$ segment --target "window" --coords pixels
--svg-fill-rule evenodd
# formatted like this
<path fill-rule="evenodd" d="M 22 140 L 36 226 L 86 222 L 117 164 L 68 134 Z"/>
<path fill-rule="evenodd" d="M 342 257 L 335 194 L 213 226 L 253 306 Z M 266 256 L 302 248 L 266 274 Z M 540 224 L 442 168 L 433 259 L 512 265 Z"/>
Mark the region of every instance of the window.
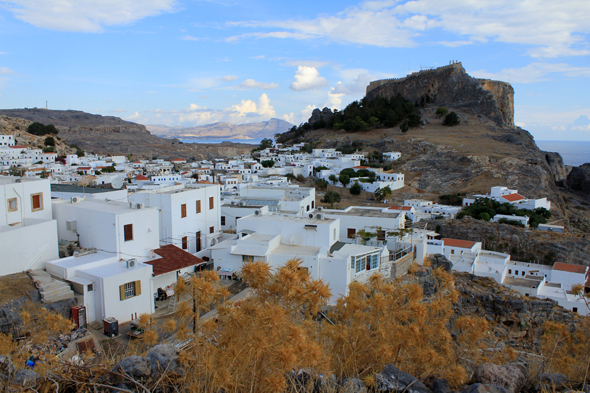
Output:
<path fill-rule="evenodd" d="M 126 224 L 128 225 L 124 225 L 124 241 L 129 241 L 133 240 L 133 224 Z"/>
<path fill-rule="evenodd" d="M 307 205 L 307 211 L 310 211 L 310 207 L 311 206 Z"/>
<path fill-rule="evenodd" d="M 356 230 L 353 228 L 347 228 L 347 238 L 355 238 L 356 234 Z"/>
<path fill-rule="evenodd" d="M 120 300 L 125 300 L 129 298 L 141 295 L 141 281 L 132 281 L 119 286 L 120 292 Z"/>
<path fill-rule="evenodd" d="M 199 231 L 200 232 L 196 232 L 196 252 L 200 252 L 201 250 L 201 232 Z"/>
<path fill-rule="evenodd" d="M 225 216 L 221 216 L 221 225 L 224 226 L 226 225 L 226 218 Z"/>
<path fill-rule="evenodd" d="M 31 194 L 31 203 L 32 211 L 44 210 L 43 209 L 43 204 L 42 193 L 39 193 L 35 194 Z"/>
<path fill-rule="evenodd" d="M 209 209 L 211 209 L 209 210 L 214 209 L 214 197 L 210 197 L 209 200 Z"/>
<path fill-rule="evenodd" d="M 254 256 L 248 255 L 243 255 L 243 262 L 254 262 Z"/>
<path fill-rule="evenodd" d="M 215 232 L 214 226 L 211 226 L 210 228 L 210 232 L 211 234 Z"/>
<path fill-rule="evenodd" d="M 186 236 L 185 235 L 182 239 L 182 249 L 186 250 L 187 248 L 188 250 L 188 237 Z"/>
<path fill-rule="evenodd" d="M 385 237 L 386 235 L 385 230 L 378 230 L 377 233 L 377 240 L 383 241 L 384 239 L 385 241 Z"/>
<path fill-rule="evenodd" d="M 517 270 L 515 270 L 515 275 L 518 275 L 519 273 L 519 271 Z"/>
<path fill-rule="evenodd" d="M 17 198 L 11 198 L 7 200 L 8 206 L 8 212 L 13 212 L 18 210 Z"/>
<path fill-rule="evenodd" d="M 311 202 L 311 207 L 314 208 L 314 201 Z"/>
<path fill-rule="evenodd" d="M 451 254 L 454 254 L 454 250 L 452 248 L 451 250 Z"/>
<path fill-rule="evenodd" d="M 181 218 L 185 218 L 187 215 L 187 213 L 186 204 L 182 204 L 181 207 Z"/>
<path fill-rule="evenodd" d="M 93 284 L 88 284 L 87 287 L 87 291 L 89 292 L 93 291 Z"/>
<path fill-rule="evenodd" d="M 202 201 L 198 200 L 196 202 L 196 214 L 201 213 L 201 202 Z"/>
<path fill-rule="evenodd" d="M 525 276 L 525 271 L 522 271 L 522 276 Z"/>
<path fill-rule="evenodd" d="M 578 312 L 578 308 L 577 307 L 573 307 L 572 310 L 575 314 L 576 313 Z"/>
<path fill-rule="evenodd" d="M 379 267 L 379 255 L 377 254 L 373 254 L 369 257 L 371 257 L 371 270 Z"/>
<path fill-rule="evenodd" d="M 508 274 L 512 274 L 512 270 L 510 269 L 508 269 Z"/>

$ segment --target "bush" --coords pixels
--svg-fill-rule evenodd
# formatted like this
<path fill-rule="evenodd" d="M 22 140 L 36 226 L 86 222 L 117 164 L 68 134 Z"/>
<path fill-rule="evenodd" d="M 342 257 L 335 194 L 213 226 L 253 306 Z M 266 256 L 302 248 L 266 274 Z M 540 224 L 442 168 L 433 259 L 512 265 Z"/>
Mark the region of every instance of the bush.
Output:
<path fill-rule="evenodd" d="M 453 111 L 446 115 L 443 122 L 443 125 L 451 126 L 455 126 L 459 124 L 460 122 L 458 115 Z"/>
<path fill-rule="evenodd" d="M 45 146 L 55 146 L 55 141 L 53 137 L 49 136 L 50 137 L 45 138 L 44 143 Z"/>
<path fill-rule="evenodd" d="M 295 180 L 296 178 L 292 173 L 288 173 L 286 176 L 287 179 L 291 180 Z"/>
<path fill-rule="evenodd" d="M 405 133 L 406 132 L 409 130 L 409 126 L 407 121 L 405 121 L 400 124 L 400 128 L 401 132 Z"/>
<path fill-rule="evenodd" d="M 28 126 L 27 131 L 29 133 L 35 135 L 45 135 L 46 133 L 46 129 L 44 124 L 37 122 L 35 122 Z"/>
<path fill-rule="evenodd" d="M 56 151 L 55 147 L 53 146 L 48 146 L 43 149 L 44 154 L 45 153 L 55 153 Z"/>
<path fill-rule="evenodd" d="M 320 179 L 316 181 L 315 184 L 316 187 L 322 189 L 326 189 L 328 185 L 328 184 L 325 180 L 321 179 Z"/>
<path fill-rule="evenodd" d="M 299 182 L 305 182 L 306 178 L 303 175 L 299 174 L 296 176 L 296 180 Z"/>
<path fill-rule="evenodd" d="M 362 188 L 360 184 L 358 183 L 354 183 L 350 188 L 350 193 L 353 195 L 360 195 Z"/>
<path fill-rule="evenodd" d="M 328 191 L 321 200 L 321 202 L 332 205 L 341 201 L 341 194 L 337 192 L 333 191 Z"/>
<path fill-rule="evenodd" d="M 441 117 L 442 117 L 446 116 L 449 112 L 447 108 L 445 107 L 440 107 L 436 110 L 435 114 L 440 116 Z"/>
<path fill-rule="evenodd" d="M 270 168 L 274 166 L 275 162 L 272 160 L 263 160 L 265 161 L 261 161 L 261 165 L 265 168 Z"/>
<path fill-rule="evenodd" d="M 339 182 L 342 183 L 343 186 L 346 187 L 346 185 L 350 183 L 350 177 L 348 175 L 344 174 L 340 174 L 339 177 Z"/>

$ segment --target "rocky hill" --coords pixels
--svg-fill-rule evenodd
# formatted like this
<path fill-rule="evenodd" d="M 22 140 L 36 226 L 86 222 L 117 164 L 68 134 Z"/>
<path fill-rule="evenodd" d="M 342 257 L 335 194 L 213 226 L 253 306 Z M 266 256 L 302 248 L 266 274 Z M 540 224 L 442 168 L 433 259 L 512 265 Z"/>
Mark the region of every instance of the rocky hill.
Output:
<path fill-rule="evenodd" d="M 207 125 L 192 127 L 170 127 L 159 125 L 146 125 L 147 129 L 152 133 L 156 135 L 168 138 L 190 139 L 197 138 L 207 138 L 212 139 L 219 138 L 240 139 L 246 141 L 250 139 L 254 139 L 273 138 L 275 134 L 288 131 L 293 125 L 283 120 L 273 118 L 268 121 L 253 123 L 239 124 L 235 124 L 220 122 Z"/>
<path fill-rule="evenodd" d="M 0 114 L 14 118 L 24 119 L 30 122 L 39 122 L 47 125 L 52 123 L 59 131 L 59 137 L 69 144 L 75 144 L 83 150 L 99 154 L 122 155 L 132 154 L 135 158 L 181 158 L 197 160 L 233 156 L 250 153 L 252 145 L 230 143 L 216 144 L 182 144 L 176 139 L 170 139 L 160 138 L 150 133 L 143 125 L 126 121 L 116 117 L 96 115 L 78 111 L 68 110 L 64 111 L 33 108 L 31 109 L 22 109 L 0 110 Z M 25 127 L 21 132 L 26 133 Z"/>
<path fill-rule="evenodd" d="M 25 146 L 32 149 L 42 149 L 45 147 L 44 143 L 47 136 L 38 136 L 27 133 L 26 131 L 28 127 L 32 122 L 28 120 L 1 115 L 0 116 L 0 134 L 11 135 L 15 136 L 15 145 Z M 69 147 L 63 139 L 58 136 L 54 137 L 56 153 L 59 155 L 75 154 L 77 149 Z"/>
<path fill-rule="evenodd" d="M 429 70 L 425 70 L 411 74 L 404 78 L 374 81 L 369 84 L 366 91 L 366 97 L 371 98 L 377 96 L 394 97 L 399 94 L 412 102 L 419 102 L 424 99 L 440 106 L 452 107 L 466 113 L 486 116 L 501 126 L 514 127 L 514 91 L 511 85 L 505 82 L 473 78 L 467 74 L 461 63 L 454 63 L 447 66 Z"/>

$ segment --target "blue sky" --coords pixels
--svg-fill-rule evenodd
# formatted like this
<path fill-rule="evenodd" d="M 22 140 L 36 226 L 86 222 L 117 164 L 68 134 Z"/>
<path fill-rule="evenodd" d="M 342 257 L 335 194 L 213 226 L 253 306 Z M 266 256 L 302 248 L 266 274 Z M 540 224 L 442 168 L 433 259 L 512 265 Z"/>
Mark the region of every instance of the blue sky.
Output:
<path fill-rule="evenodd" d="M 301 1 L 283 2 L 259 0 L 240 1 L 222 0 L 0 0 L 0 108 L 44 107 L 47 100 L 50 109 L 74 109 L 115 116 L 145 124 L 192 126 L 222 121 L 242 123 L 281 118 L 296 124 L 306 120 L 314 107 L 341 108 L 363 96 L 369 80 L 405 76 L 408 72 L 448 64 L 450 59 L 461 61 L 469 75 L 511 82 L 515 90 L 515 117 L 517 124 L 530 131 L 536 139 L 569 140 L 590 140 L 590 22 L 590 0 L 477 1 L 473 0 L 357 1 Z"/>

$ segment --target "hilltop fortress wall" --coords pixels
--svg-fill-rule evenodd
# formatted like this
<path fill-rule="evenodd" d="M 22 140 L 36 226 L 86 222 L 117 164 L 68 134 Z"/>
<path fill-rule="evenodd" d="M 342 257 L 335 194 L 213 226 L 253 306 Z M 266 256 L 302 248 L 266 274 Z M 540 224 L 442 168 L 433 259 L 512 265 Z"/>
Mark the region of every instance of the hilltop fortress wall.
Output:
<path fill-rule="evenodd" d="M 413 102 L 419 102 L 423 96 L 429 96 L 436 105 L 464 111 L 476 114 L 481 114 L 491 119 L 501 126 L 514 127 L 514 91 L 511 85 L 505 82 L 473 78 L 466 73 L 460 62 L 455 62 L 443 67 L 415 72 L 403 78 L 396 78 L 373 81 L 367 86 L 366 93 L 367 98 L 379 96 L 394 97 L 398 94 Z"/>

